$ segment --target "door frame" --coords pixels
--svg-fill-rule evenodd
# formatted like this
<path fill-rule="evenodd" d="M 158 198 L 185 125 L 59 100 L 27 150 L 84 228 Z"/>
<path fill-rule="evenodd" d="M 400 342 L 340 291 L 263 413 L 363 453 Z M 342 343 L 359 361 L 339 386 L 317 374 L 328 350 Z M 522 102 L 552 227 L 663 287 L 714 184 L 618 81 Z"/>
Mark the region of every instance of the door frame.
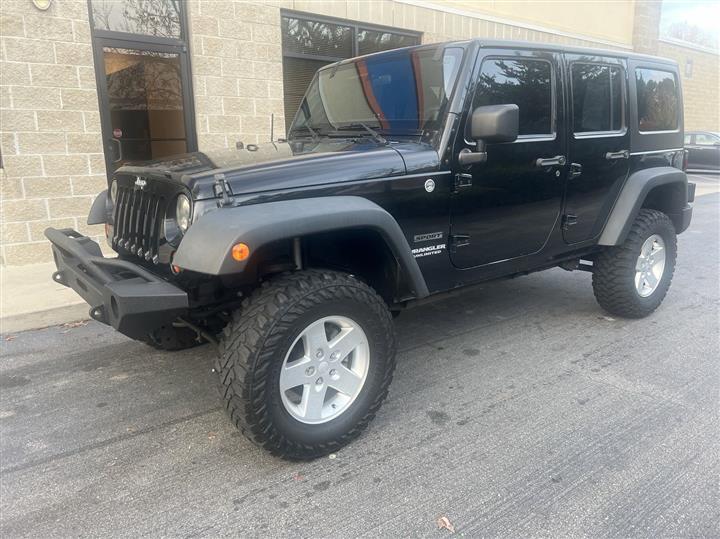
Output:
<path fill-rule="evenodd" d="M 187 44 L 187 7 L 185 2 L 180 2 L 180 22 L 181 34 L 180 38 L 169 38 L 105 30 L 95 29 L 92 11 L 92 0 L 87 0 L 91 37 L 101 130 L 102 147 L 108 180 L 112 177 L 113 162 L 111 156 L 112 149 L 109 142 L 112 137 L 112 126 L 104 62 L 104 47 L 174 54 L 178 55 L 183 96 L 183 106 L 187 151 L 192 152 L 198 149 L 190 59 Z"/>

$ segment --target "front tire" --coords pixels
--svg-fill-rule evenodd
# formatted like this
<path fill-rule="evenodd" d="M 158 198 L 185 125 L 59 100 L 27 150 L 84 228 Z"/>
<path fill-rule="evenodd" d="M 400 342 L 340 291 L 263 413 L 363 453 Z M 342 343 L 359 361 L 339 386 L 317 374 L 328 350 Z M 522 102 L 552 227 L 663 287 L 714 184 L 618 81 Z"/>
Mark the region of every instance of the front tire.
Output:
<path fill-rule="evenodd" d="M 329 271 L 308 270 L 278 277 L 257 290 L 245 301 L 241 310 L 226 327 L 220 342 L 220 351 L 216 365 L 225 407 L 235 425 L 254 443 L 275 455 L 294 460 L 314 458 L 336 451 L 360 435 L 375 415 L 387 395 L 395 364 L 395 335 L 391 315 L 384 302 L 369 286 L 347 274 Z"/>
<path fill-rule="evenodd" d="M 656 210 L 642 209 L 632 226 L 625 241 L 622 245 L 609 248 L 595 258 L 592 283 L 595 296 L 602 308 L 612 314 L 629 318 L 642 318 L 652 313 L 662 302 L 670 286 L 675 267 L 677 250 L 675 229 L 672 222 L 666 214 Z"/>

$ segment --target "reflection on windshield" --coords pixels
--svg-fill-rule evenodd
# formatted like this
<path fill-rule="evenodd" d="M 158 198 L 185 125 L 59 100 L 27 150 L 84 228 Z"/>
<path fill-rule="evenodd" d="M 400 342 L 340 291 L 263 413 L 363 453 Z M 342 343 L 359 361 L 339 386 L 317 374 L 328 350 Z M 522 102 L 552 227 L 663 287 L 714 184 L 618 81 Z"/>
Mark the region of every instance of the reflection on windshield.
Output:
<path fill-rule="evenodd" d="M 386 133 L 410 134 L 439 129 L 443 121 L 449 98 L 456 82 L 464 49 L 456 46 L 446 47 L 426 47 L 408 50 L 404 49 L 366 57 L 348 63 L 333 65 L 319 71 L 308 90 L 290 131 L 291 135 L 321 133 L 345 129 L 364 129 L 362 124 Z"/>

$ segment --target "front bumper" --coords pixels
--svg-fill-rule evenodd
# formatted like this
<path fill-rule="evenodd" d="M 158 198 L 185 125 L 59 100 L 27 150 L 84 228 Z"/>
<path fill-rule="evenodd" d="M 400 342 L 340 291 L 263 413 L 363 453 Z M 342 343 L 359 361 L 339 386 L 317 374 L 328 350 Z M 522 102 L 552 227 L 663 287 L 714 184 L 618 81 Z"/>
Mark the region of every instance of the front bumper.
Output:
<path fill-rule="evenodd" d="M 142 338 L 152 331 L 175 320 L 188 311 L 188 298 L 186 292 L 139 266 L 127 261 L 104 257 L 97 243 L 73 230 L 48 228 L 44 234 L 51 242 L 57 270 L 53 275 L 54 281 L 74 289 L 90 306 L 90 315 L 93 319 L 112 326 L 120 332 L 134 339 Z"/>

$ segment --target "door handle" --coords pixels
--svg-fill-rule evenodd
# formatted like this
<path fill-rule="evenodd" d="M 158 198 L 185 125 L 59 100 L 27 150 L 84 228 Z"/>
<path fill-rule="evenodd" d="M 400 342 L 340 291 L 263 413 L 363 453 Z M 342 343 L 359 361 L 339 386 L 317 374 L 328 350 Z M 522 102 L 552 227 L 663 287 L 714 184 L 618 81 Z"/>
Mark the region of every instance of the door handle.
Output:
<path fill-rule="evenodd" d="M 629 151 L 627 150 L 620 150 L 622 151 L 612 152 L 607 152 L 605 155 L 605 159 L 609 160 L 628 159 L 629 157 Z"/>
<path fill-rule="evenodd" d="M 538 158 L 535 163 L 537 167 L 545 167 L 560 166 L 564 166 L 566 162 L 566 157 L 562 155 L 558 155 L 550 158 Z"/>

